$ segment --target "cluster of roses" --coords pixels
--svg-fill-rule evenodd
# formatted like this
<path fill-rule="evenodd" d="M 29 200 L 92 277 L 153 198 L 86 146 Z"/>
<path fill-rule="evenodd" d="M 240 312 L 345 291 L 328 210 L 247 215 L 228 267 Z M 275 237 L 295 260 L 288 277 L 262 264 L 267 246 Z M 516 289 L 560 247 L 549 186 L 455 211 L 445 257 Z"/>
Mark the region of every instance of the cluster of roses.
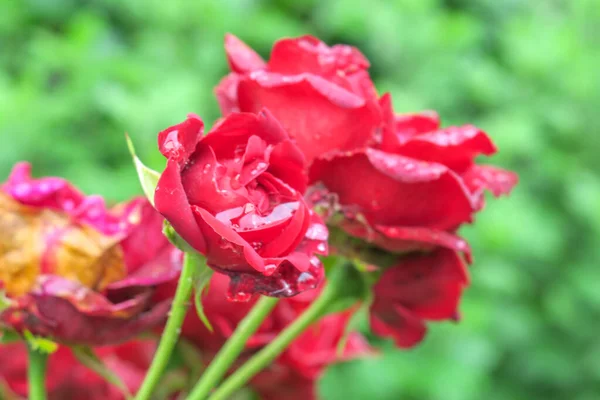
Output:
<path fill-rule="evenodd" d="M 203 136 L 203 121 L 195 115 L 159 133 L 159 149 L 168 161 L 150 203 L 143 197 L 109 208 L 99 196 L 85 196 L 61 178 L 32 179 L 29 164 L 18 164 L 0 190 L 0 326 L 6 330 L 46 337 L 63 344 L 51 357 L 46 384 L 50 399 L 122 399 L 122 392 L 79 363 L 67 345 L 95 346 L 99 356 L 133 393 L 139 388 L 156 345 L 151 338 L 140 339 L 141 332 L 159 332 L 168 312 L 182 267 L 183 253 L 162 235 L 164 218 L 189 249 L 202 254 L 215 273 L 202 300 L 203 311 L 213 328 L 209 330 L 193 310 L 188 311 L 181 334 L 198 352 L 200 365 L 209 363 L 261 295 L 283 298 L 246 344 L 241 361 L 269 343 L 314 301 L 327 283 L 321 257 L 329 253 L 353 263 L 372 278 L 367 302 L 372 332 L 394 339 L 399 347 L 412 347 L 424 338 L 427 321 L 457 320 L 459 299 L 469 280 L 465 262 L 470 262 L 469 246 L 455 231 L 484 206 L 484 189 L 497 196 L 508 193 L 518 180 L 512 172 L 473 163 L 476 156 L 493 154 L 497 149 L 486 134 L 472 125 L 442 128 L 436 113 L 394 114 L 389 94 L 379 96 L 368 74 L 369 62 L 356 48 L 343 45 L 329 47 L 312 36 L 280 40 L 274 46 L 268 63 L 234 36 L 226 36 L 225 46 L 231 72 L 215 89 L 224 116 Z M 251 380 L 250 386 L 265 399 L 315 399 L 315 381 L 329 363 L 371 353 L 371 348 L 359 332 L 346 333 L 351 309 L 326 315 L 296 339 L 275 362 Z M 27 396 L 25 345 L 14 343 L 0 346 L 0 378 L 7 396 Z M 343 352 L 336 349 L 343 338 Z"/>

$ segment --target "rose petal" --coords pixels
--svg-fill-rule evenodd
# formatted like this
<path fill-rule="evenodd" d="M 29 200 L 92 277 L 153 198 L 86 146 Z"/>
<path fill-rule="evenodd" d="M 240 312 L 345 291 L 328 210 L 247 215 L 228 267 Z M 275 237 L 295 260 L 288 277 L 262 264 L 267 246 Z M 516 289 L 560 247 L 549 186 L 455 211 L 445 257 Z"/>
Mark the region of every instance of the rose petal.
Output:
<path fill-rule="evenodd" d="M 214 90 L 221 112 L 225 117 L 232 113 L 240 111 L 237 98 L 237 89 L 240 77 L 237 73 L 231 73 L 221 80 Z"/>
<path fill-rule="evenodd" d="M 187 161 L 189 157 L 202 137 L 204 124 L 200 118 L 194 114 L 190 114 L 184 122 L 173 126 L 159 133 L 158 138 L 158 143 L 161 153 L 166 157 L 174 160 L 181 164 Z"/>
<path fill-rule="evenodd" d="M 168 159 L 167 165 L 160 178 L 157 186 L 154 199 L 156 208 L 171 224 L 176 231 L 195 249 L 200 253 L 204 254 L 206 250 L 206 243 L 193 215 L 182 184 L 179 165 L 175 159 Z"/>
<path fill-rule="evenodd" d="M 359 211 L 365 215 L 368 221 L 375 225 L 424 227 L 441 230 L 452 229 L 463 223 L 470 221 L 473 209 L 469 192 L 458 176 L 440 164 L 428 163 L 371 149 L 345 154 L 338 154 L 327 159 L 323 158 L 316 160 L 311 170 L 310 177 L 313 182 L 322 181 L 329 191 L 337 194 L 342 205 L 358 207 Z"/>
<path fill-rule="evenodd" d="M 232 34 L 225 34 L 225 48 L 229 65 L 234 72 L 242 73 L 264 68 L 265 63 L 261 57 L 242 41 Z"/>
<path fill-rule="evenodd" d="M 296 141 L 309 163 L 316 157 L 332 150 L 350 150 L 367 143 L 371 138 L 371 133 L 379 122 L 379 115 L 360 97 L 320 77 L 306 74 L 290 77 L 273 74 L 256 74 L 240 82 L 238 87 L 239 105 L 242 111 L 257 112 L 263 107 L 267 107 Z"/>

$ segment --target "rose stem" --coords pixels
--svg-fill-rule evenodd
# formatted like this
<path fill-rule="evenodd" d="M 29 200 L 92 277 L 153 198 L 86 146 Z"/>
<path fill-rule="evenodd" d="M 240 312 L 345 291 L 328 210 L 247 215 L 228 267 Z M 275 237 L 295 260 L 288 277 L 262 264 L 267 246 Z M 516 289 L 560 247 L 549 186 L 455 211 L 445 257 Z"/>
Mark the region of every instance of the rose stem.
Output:
<path fill-rule="evenodd" d="M 28 370 L 29 400 L 46 400 L 45 379 L 48 355 L 45 353 L 35 349 L 29 344 L 27 346 L 29 359 Z"/>
<path fill-rule="evenodd" d="M 318 298 L 305 310 L 303 314 L 287 327 L 269 344 L 251 358 L 222 384 L 213 394 L 209 400 L 223 400 L 227 399 L 270 363 L 289 346 L 289 344 L 301 334 L 313 323 L 319 319 L 337 296 L 337 292 L 335 289 L 326 287 Z M 200 400 L 201 398 L 190 397 L 188 400 Z"/>
<path fill-rule="evenodd" d="M 255 333 L 277 303 L 278 299 L 276 298 L 261 296 L 251 310 L 239 324 L 234 332 L 224 345 L 205 371 L 204 373 L 187 398 L 187 400 L 202 400 L 206 398 L 212 389 L 222 378 L 243 350 L 248 339 Z"/>
<path fill-rule="evenodd" d="M 193 285 L 193 277 L 200 263 L 206 262 L 201 254 L 185 252 L 184 257 L 183 266 L 166 325 L 150 367 L 138 392 L 135 397 L 135 400 L 146 400 L 150 399 L 169 361 L 179 337 L 182 324 L 189 306 L 189 300 L 191 296 Z"/>

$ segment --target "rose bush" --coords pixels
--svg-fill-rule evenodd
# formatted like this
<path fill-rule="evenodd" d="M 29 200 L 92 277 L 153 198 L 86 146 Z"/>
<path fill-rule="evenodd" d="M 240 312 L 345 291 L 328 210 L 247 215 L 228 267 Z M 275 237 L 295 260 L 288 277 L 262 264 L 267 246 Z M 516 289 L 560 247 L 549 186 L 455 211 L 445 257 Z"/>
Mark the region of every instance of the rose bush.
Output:
<path fill-rule="evenodd" d="M 0 313 L 0 323 L 6 327 L 20 331 L 26 330 L 66 343 L 101 345 L 124 341 L 162 322 L 169 308 L 169 299 L 156 304 L 152 300 L 153 291 L 159 285 L 177 278 L 181 268 L 181 253 L 171 245 L 162 234 L 162 217 L 141 197 L 107 210 L 102 198 L 97 196 L 85 196 L 63 179 L 51 177 L 31 179 L 29 164 L 22 163 L 15 166 L 8 180 L 0 188 L 0 282 L 9 300 L 9 306 Z"/>
<path fill-rule="evenodd" d="M 306 187 L 305 161 L 301 151 L 296 147 L 283 128 L 266 109 L 257 114 L 235 113 L 218 122 L 206 136 L 202 136 L 203 122 L 197 117 L 191 114 L 186 121 L 159 133 L 159 148 L 168 161 L 166 168 L 160 178 L 154 197 L 157 210 L 167 219 L 178 234 L 197 251 L 205 255 L 209 266 L 231 278 L 229 290 L 232 299 L 243 301 L 255 292 L 277 297 L 287 297 L 315 287 L 323 278 L 323 268 L 316 254 L 327 254 L 327 230 L 320 218 L 307 205 L 303 198 Z"/>

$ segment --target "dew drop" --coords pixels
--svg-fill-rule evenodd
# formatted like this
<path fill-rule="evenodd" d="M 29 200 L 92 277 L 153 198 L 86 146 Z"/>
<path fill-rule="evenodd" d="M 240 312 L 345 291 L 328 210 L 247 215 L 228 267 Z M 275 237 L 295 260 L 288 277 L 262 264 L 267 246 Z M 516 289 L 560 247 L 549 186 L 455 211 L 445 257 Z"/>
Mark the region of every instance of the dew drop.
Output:
<path fill-rule="evenodd" d="M 250 293 L 242 292 L 241 291 L 234 294 L 230 298 L 231 301 L 240 302 L 246 302 L 250 300 L 251 296 L 251 294 Z"/>
<path fill-rule="evenodd" d="M 268 264 L 264 266 L 264 269 L 263 274 L 266 276 L 271 276 L 276 271 L 277 267 L 275 264 Z"/>

